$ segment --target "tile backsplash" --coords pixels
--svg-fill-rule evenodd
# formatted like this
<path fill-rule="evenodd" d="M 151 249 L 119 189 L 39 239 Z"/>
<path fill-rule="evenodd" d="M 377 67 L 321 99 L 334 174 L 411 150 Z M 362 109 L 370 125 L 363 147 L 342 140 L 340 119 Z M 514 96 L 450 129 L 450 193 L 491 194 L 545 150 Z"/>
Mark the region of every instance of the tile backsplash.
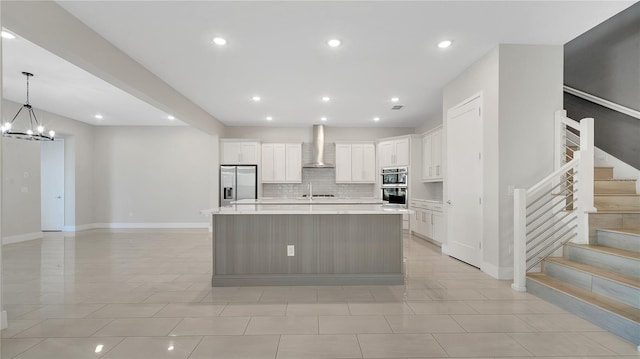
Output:
<path fill-rule="evenodd" d="M 263 184 L 263 189 L 262 193 L 263 197 L 276 197 L 291 198 L 300 197 L 309 193 L 309 183 L 312 183 L 312 190 L 314 195 L 334 195 L 335 197 L 348 198 L 374 197 L 375 184 L 335 184 L 335 168 L 302 168 L 302 183 Z"/>
<path fill-rule="evenodd" d="M 262 197 L 274 197 L 291 198 L 300 197 L 309 193 L 309 183 L 312 183 L 313 191 L 313 195 L 332 195 L 342 198 L 350 198 L 373 197 L 377 195 L 375 191 L 375 184 L 335 184 L 335 168 L 302 168 L 302 183 L 263 184 L 262 193 Z M 335 145 L 332 143 L 325 143 L 325 162 L 335 164 Z M 311 162 L 312 156 L 312 145 L 309 143 L 303 143 L 302 148 L 302 163 L 305 164 Z"/>

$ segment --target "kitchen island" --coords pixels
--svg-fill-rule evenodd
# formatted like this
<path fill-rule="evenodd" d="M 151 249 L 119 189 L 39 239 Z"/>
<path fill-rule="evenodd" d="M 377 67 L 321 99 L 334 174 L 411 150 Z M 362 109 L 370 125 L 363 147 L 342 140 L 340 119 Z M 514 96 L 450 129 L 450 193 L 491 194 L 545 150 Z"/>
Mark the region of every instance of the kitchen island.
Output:
<path fill-rule="evenodd" d="M 309 200 L 304 204 L 240 204 L 205 211 L 212 216 L 213 265 L 212 286 L 310 285 L 342 285 L 375 284 L 395 285 L 404 283 L 402 243 L 402 215 L 411 212 L 406 209 L 389 207 L 377 204 L 316 204 Z"/>

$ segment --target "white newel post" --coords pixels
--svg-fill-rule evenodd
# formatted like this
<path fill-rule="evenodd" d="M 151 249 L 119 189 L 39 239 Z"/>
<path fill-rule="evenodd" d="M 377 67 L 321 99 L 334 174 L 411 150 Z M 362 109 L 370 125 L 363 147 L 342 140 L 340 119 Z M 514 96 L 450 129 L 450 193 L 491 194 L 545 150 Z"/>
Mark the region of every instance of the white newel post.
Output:
<path fill-rule="evenodd" d="M 589 243 L 589 236 L 588 213 L 596 211 L 594 204 L 594 118 L 585 118 L 580 121 L 580 160 L 578 172 L 578 218 L 579 222 L 578 235 L 573 242 L 583 244 Z"/>
<path fill-rule="evenodd" d="M 527 191 L 524 189 L 514 189 L 514 241 L 513 245 L 514 261 L 513 265 L 514 269 L 514 280 L 511 286 L 514 290 L 521 292 L 526 292 L 526 205 Z"/>

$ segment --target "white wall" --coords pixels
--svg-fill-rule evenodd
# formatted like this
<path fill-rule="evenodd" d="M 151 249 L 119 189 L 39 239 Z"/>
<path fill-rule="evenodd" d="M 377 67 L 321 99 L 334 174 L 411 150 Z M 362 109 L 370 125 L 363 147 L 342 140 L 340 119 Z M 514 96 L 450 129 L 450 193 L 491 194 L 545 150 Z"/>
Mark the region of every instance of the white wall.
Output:
<path fill-rule="evenodd" d="M 76 226 L 81 227 L 93 223 L 93 126 L 61 116 L 35 108 L 33 109 L 41 122 L 56 130 L 56 136 L 65 138 L 65 225 L 68 229 Z M 9 101 L 3 99 L 3 118 L 12 117 L 18 110 L 21 104 Z M 24 157 L 20 158 L 19 162 L 28 162 L 30 167 L 40 167 L 40 154 L 36 156 Z M 40 200 L 38 195 L 37 203 L 37 207 L 31 207 L 28 213 L 38 213 L 38 219 L 32 218 L 31 222 L 38 223 L 38 233 L 40 229 Z M 17 198 L 8 198 L 3 201 L 3 206 L 13 207 L 17 205 Z M 3 166 L 7 167 L 17 160 L 14 156 L 7 155 Z M 28 141 L 20 141 L 37 146 L 39 144 Z M 4 236 L 17 234 L 19 233 L 4 234 Z M 23 231 L 19 234 L 31 233 Z"/>
<path fill-rule="evenodd" d="M 464 71 L 443 89 L 443 113 L 446 114 L 449 109 L 477 94 L 482 93 L 482 99 L 483 112 L 482 116 L 483 126 L 483 176 L 483 227 L 482 231 L 483 237 L 483 261 L 498 267 L 499 209 L 498 201 L 499 149 L 498 145 L 499 83 L 499 48 L 496 47 Z M 446 158 L 446 136 L 443 140 L 443 158 Z M 444 186 L 444 200 L 446 201 L 448 188 L 446 180 Z M 447 132 L 447 124 L 445 119 L 444 124 L 445 135 Z M 445 160 L 444 173 L 447 173 Z"/>
<path fill-rule="evenodd" d="M 8 138 L 2 138 L 2 162 L 3 166 L 2 189 L 3 193 L 2 210 L 2 233 L 5 239 L 11 239 L 17 237 L 28 239 L 41 238 L 40 169 L 40 143 Z"/>
<path fill-rule="evenodd" d="M 513 184 L 517 188 L 528 188 L 542 179 L 554 170 L 554 133 L 553 120 L 555 111 L 562 109 L 563 103 L 563 46 L 527 45 L 500 45 L 499 147 L 499 175 L 500 237 L 498 266 L 501 271 L 506 273 L 513 265 L 512 245 L 513 241 L 513 196 L 508 194 L 508 186 Z"/>
<path fill-rule="evenodd" d="M 217 167 L 217 154 L 215 138 L 191 127 L 135 127 L 99 127 L 95 128 L 94 161 L 94 222 L 111 226 L 121 226 L 121 224 L 158 224 L 158 226 L 189 226 L 195 224 L 204 225 L 208 224 L 208 219 L 200 214 L 200 210 L 212 207 L 211 199 L 217 197 L 213 191 L 217 186 L 214 178 Z"/>
<path fill-rule="evenodd" d="M 483 270 L 495 277 L 506 279 L 512 276 L 513 198 L 508 193 L 508 185 L 513 185 L 517 188 L 527 188 L 553 170 L 553 113 L 562 107 L 562 47 L 538 45 L 500 45 L 471 66 L 445 87 L 443 94 L 443 113 L 463 101 L 478 93 L 482 93 L 483 103 L 482 119 L 483 123 Z M 445 180 L 444 190 L 446 202 L 447 184 Z"/>
<path fill-rule="evenodd" d="M 425 120 L 418 126 L 413 131 L 417 134 L 421 134 L 430 130 L 443 124 L 443 120 L 442 113 L 438 113 L 435 117 L 431 117 Z"/>

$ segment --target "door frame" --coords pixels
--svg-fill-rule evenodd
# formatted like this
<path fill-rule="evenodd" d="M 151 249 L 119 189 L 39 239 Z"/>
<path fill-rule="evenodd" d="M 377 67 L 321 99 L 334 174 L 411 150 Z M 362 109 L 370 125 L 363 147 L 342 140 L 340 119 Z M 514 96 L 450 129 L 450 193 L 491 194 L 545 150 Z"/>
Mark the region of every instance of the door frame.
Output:
<path fill-rule="evenodd" d="M 449 233 L 450 208 L 446 202 L 450 198 L 449 193 L 450 189 L 449 185 L 451 176 L 451 172 L 449 157 L 449 143 L 448 139 L 449 127 L 448 123 L 451 118 L 462 113 L 461 110 L 467 105 L 475 100 L 479 100 L 479 120 L 483 129 L 484 121 L 484 102 L 482 90 L 451 107 L 446 111 L 446 115 L 443 122 L 445 131 L 442 139 L 444 152 L 443 157 L 447 159 L 444 168 L 445 178 L 443 191 L 445 202 L 443 206 L 445 218 L 445 224 L 447 240 L 442 246 L 442 252 L 448 255 L 451 253 L 449 242 Z M 480 163 L 480 187 L 482 202 L 480 208 L 482 221 L 480 222 L 479 235 L 479 253 L 480 257 L 476 267 L 483 271 L 484 263 L 484 207 L 485 203 L 484 196 L 484 165 L 485 161 L 484 148 L 484 136 L 481 134 L 480 149 L 481 154 Z M 469 265 L 475 266 L 469 262 Z"/>

